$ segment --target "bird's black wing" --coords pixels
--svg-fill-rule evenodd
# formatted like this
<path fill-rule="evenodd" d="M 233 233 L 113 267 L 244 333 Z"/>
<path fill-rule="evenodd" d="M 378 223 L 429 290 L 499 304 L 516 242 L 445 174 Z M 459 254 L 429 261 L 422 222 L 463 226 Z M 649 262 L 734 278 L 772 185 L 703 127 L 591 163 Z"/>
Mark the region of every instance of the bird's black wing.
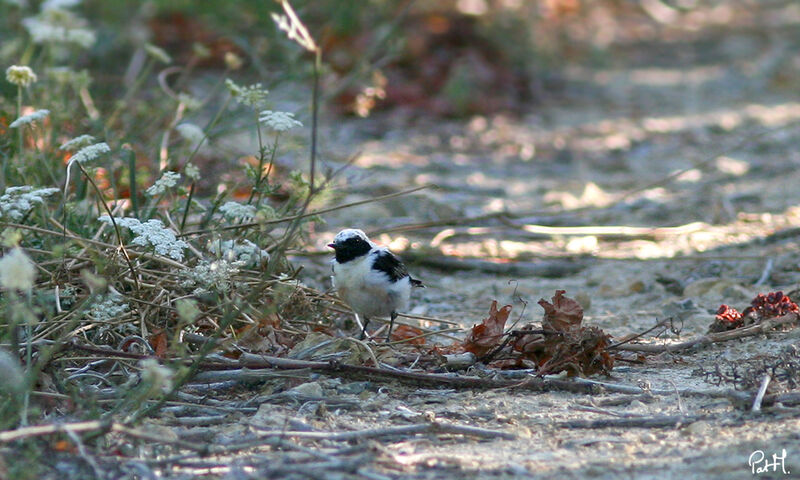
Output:
<path fill-rule="evenodd" d="M 389 251 L 381 249 L 374 253 L 375 258 L 372 269 L 385 273 L 393 283 L 405 277 L 409 276 L 408 272 L 405 266 L 399 258 Z"/>

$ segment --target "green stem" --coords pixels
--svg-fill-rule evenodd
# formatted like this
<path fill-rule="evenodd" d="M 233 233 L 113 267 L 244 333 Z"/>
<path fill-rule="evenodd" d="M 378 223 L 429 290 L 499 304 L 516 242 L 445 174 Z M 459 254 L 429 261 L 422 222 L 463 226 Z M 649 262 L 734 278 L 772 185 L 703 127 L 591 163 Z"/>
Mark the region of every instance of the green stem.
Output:
<path fill-rule="evenodd" d="M 253 189 L 252 189 L 247 203 L 250 204 L 257 193 L 258 197 L 256 203 L 256 208 L 258 208 L 262 197 L 261 186 L 262 182 L 269 177 L 269 174 L 272 168 L 277 149 L 278 142 L 280 133 L 277 133 L 274 140 L 272 147 L 271 146 L 270 160 L 266 174 L 262 174 L 265 157 L 263 147 L 260 147 L 259 163 L 258 170 L 258 176 Z"/>
<path fill-rule="evenodd" d="M 189 208 L 191 204 L 195 190 L 196 183 L 192 182 L 188 196 L 186 206 L 183 213 L 182 220 L 180 226 L 180 233 L 182 233 L 184 229 L 188 214 Z"/>
<path fill-rule="evenodd" d="M 217 112 L 214 117 L 204 130 L 204 135 L 203 140 L 201 140 L 190 155 L 184 164 L 184 172 L 186 164 L 192 161 L 205 139 L 208 138 L 208 133 L 217 123 L 221 117 L 222 114 L 230 103 L 231 97 L 229 96 Z M 183 231 L 188 214 L 189 209 L 191 205 L 191 201 L 195 190 L 195 181 L 191 184 L 189 196 L 183 213 L 181 225 L 181 232 Z"/>
<path fill-rule="evenodd" d="M 93 186 L 99 201 L 109 217 L 115 231 L 119 247 L 128 266 L 131 273 L 138 299 L 140 291 L 140 287 L 137 273 L 132 263 L 132 261 L 123 242 L 120 229 L 116 222 L 112 212 L 103 198 L 102 192 L 85 169 L 80 162 L 75 162 L 90 184 Z"/>
<path fill-rule="evenodd" d="M 136 156 L 134 151 L 130 148 L 123 147 L 122 152 L 127 158 L 129 173 L 129 195 L 135 218 L 139 218 L 139 203 L 136 179 Z"/>
<path fill-rule="evenodd" d="M 23 405 L 21 417 L 21 425 L 24 426 L 28 424 L 28 411 L 30 396 L 30 392 L 32 388 L 32 382 L 30 382 L 32 374 L 32 340 L 33 332 L 29 321 L 27 321 L 25 326 L 26 336 L 26 361 L 27 377 L 29 381 L 24 393 L 23 401 Z"/>
<path fill-rule="evenodd" d="M 261 181 L 264 161 L 264 152 L 263 141 L 260 126 L 259 118 L 259 114 L 260 113 L 256 112 L 256 127 L 258 140 L 259 152 L 259 164 L 257 178 L 255 185 L 253 189 L 251 189 L 250 195 L 248 199 L 247 204 L 251 203 L 254 197 L 256 191 L 260 185 Z"/>

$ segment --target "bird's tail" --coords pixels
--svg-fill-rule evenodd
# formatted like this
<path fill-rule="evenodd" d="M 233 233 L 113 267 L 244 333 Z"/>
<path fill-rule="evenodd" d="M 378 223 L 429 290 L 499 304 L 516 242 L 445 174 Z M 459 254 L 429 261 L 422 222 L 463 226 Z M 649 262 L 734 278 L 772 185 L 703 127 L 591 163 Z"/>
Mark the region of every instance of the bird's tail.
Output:
<path fill-rule="evenodd" d="M 425 286 L 420 280 L 409 277 L 411 285 L 412 286 L 414 287 L 425 288 Z"/>

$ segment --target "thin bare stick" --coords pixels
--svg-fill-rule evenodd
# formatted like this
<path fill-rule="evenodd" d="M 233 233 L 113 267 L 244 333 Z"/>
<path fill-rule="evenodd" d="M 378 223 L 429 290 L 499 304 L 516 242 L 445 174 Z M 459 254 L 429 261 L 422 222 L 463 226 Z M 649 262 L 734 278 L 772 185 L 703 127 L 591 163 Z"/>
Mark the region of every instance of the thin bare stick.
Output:
<path fill-rule="evenodd" d="M 336 206 L 295 215 L 267 221 L 246 223 L 214 229 L 210 229 L 191 231 L 180 234 L 178 237 L 207 234 L 222 231 L 256 227 L 262 225 L 270 225 L 284 223 L 293 221 L 312 216 L 320 215 L 347 208 L 381 201 L 410 194 L 425 189 L 435 187 L 435 185 L 428 184 L 402 191 Z"/>
<path fill-rule="evenodd" d="M 86 244 L 93 245 L 97 247 L 114 249 L 118 248 L 118 246 L 98 241 L 80 237 L 70 232 L 65 233 L 63 232 L 58 232 L 34 226 L 7 222 L 0 222 L 0 226 L 9 227 L 27 230 L 49 235 L 53 235 L 70 239 L 80 244 Z M 134 257 L 139 257 L 149 259 L 181 269 L 186 269 L 186 266 L 178 262 L 168 258 L 146 253 L 128 250 L 129 254 Z M 50 221 L 60 228 L 63 227 L 50 216 Z"/>
<path fill-rule="evenodd" d="M 139 295 L 140 287 L 138 279 L 138 275 L 133 265 L 130 257 L 123 243 L 120 230 L 114 218 L 114 216 L 104 199 L 102 193 L 97 185 L 80 162 L 75 162 L 78 167 L 93 187 L 97 195 L 100 202 L 106 211 L 115 230 L 120 249 L 132 275 L 137 295 Z"/>
<path fill-rule="evenodd" d="M 101 421 L 87 421 L 83 422 L 67 423 L 63 424 L 57 423 L 19 428 L 14 430 L 0 432 L 0 443 L 7 443 L 17 440 L 59 433 L 65 433 L 71 431 L 76 433 L 81 432 L 104 430 L 109 429 L 111 425 L 107 422 Z"/>
<path fill-rule="evenodd" d="M 766 283 L 772 273 L 774 262 L 774 260 L 771 256 L 767 261 L 761 275 L 757 281 L 756 281 L 755 285 L 762 285 Z"/>
<path fill-rule="evenodd" d="M 469 426 L 449 424 L 435 421 L 429 423 L 397 426 L 345 432 L 319 432 L 297 431 L 259 431 L 260 436 L 283 436 L 316 440 L 339 441 L 350 441 L 391 436 L 412 435 L 421 433 L 454 434 L 473 436 L 484 438 L 498 438 L 510 440 L 516 439 L 516 435 L 508 432 L 492 430 Z M 254 425 L 254 428 L 258 430 L 260 426 Z"/>
<path fill-rule="evenodd" d="M 679 415 L 677 416 L 666 416 L 631 418 L 613 418 L 594 420 L 574 420 L 562 422 L 555 424 L 556 428 L 585 429 L 618 428 L 676 428 L 682 425 L 688 425 L 705 417 L 698 416 L 689 416 Z"/>
<path fill-rule="evenodd" d="M 752 412 L 759 412 L 761 409 L 762 403 L 769 384 L 771 380 L 771 375 L 767 372 L 762 380 L 762 381 L 756 396 L 754 400 L 753 405 L 751 409 Z"/>
<path fill-rule="evenodd" d="M 667 345 L 639 344 L 620 345 L 616 346 L 619 350 L 648 353 L 656 353 L 673 352 L 685 350 L 698 346 L 704 346 L 717 343 L 762 334 L 780 326 L 798 322 L 800 315 L 792 312 L 782 316 L 764 320 L 760 323 L 749 327 L 741 328 L 723 332 L 712 333 L 704 335 L 700 335 L 681 343 Z"/>
<path fill-rule="evenodd" d="M 672 318 L 671 317 L 657 323 L 657 324 L 650 328 L 644 331 L 634 335 L 625 338 L 619 342 L 615 343 L 611 345 L 606 348 L 608 350 L 619 347 L 634 340 L 643 336 L 668 324 L 672 322 Z"/>

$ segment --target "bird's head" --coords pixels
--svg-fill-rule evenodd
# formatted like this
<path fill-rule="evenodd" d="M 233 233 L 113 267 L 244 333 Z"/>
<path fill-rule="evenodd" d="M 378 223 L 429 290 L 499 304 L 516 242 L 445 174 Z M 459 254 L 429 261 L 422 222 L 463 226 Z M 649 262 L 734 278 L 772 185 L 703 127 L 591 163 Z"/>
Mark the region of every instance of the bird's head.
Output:
<path fill-rule="evenodd" d="M 332 243 L 328 244 L 329 247 L 334 249 L 336 256 L 336 260 L 340 263 L 344 263 L 350 260 L 366 255 L 374 246 L 373 244 L 362 230 L 356 229 L 346 229 L 339 232 L 335 237 Z"/>

